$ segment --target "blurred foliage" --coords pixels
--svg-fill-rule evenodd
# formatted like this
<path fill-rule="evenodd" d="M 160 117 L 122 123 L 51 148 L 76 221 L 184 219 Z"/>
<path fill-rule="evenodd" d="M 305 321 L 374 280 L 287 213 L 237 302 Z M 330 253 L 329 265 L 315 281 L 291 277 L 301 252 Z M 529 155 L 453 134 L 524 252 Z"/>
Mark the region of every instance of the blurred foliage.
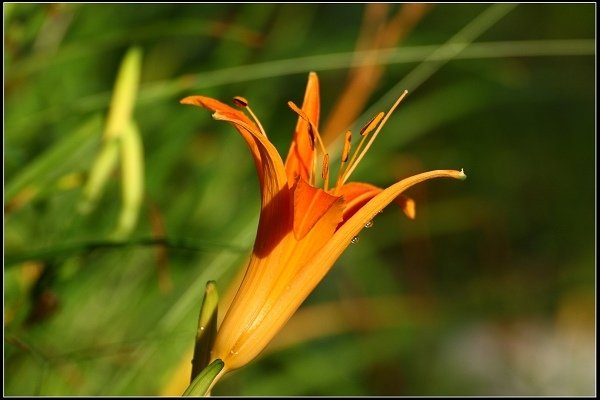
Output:
<path fill-rule="evenodd" d="M 296 119 L 285 102 L 300 102 L 309 70 L 320 73 L 323 123 L 355 76 L 370 78 L 371 87 L 358 87 L 348 99 L 374 108 L 359 116 L 342 106 L 341 116 L 359 127 L 408 87 L 410 92 L 353 178 L 384 186 L 425 169 L 466 168 L 467 182 L 433 181 L 410 190 L 418 205 L 416 221 L 405 220 L 390 206 L 346 253 L 260 359 L 223 379 L 212 393 L 221 395 L 593 395 L 595 391 L 595 4 L 444 5 L 256 4 L 4 4 L 4 394 L 9 395 L 142 395 L 181 394 L 187 385 L 198 312 L 206 282 L 213 279 L 224 294 L 251 249 L 258 213 L 258 187 L 253 164 L 243 143 L 228 125 L 213 121 L 208 113 L 178 104 L 184 95 L 203 94 L 227 101 L 237 94 L 247 97 L 275 144 L 285 155 Z M 140 84 L 133 115 L 143 152 L 134 183 L 144 198 L 133 206 L 140 215 L 133 230 L 117 241 L 111 234 L 118 226 L 126 189 L 120 168 L 131 161 L 124 150 L 111 170 L 93 211 L 83 215 L 78 207 L 91 169 L 100 153 L 109 105 L 118 71 L 126 52 L 136 45 L 142 53 Z M 391 47 L 385 58 L 377 53 L 370 69 L 359 64 L 371 56 L 353 52 Z"/>

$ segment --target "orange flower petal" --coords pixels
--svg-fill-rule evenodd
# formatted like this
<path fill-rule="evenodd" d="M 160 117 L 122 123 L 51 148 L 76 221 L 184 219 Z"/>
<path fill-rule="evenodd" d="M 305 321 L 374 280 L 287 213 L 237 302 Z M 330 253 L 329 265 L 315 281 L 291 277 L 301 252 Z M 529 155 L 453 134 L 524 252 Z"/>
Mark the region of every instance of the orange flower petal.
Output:
<path fill-rule="evenodd" d="M 427 180 L 435 178 L 452 178 L 462 180 L 466 178 L 465 174 L 461 171 L 451 170 L 435 170 L 415 175 L 400 181 L 393 185 L 383 190 L 360 209 L 348 220 L 342 224 L 332 237 L 310 261 L 311 264 L 323 266 L 320 268 L 304 268 L 295 278 L 291 283 L 289 290 L 292 293 L 300 292 L 304 293 L 303 289 L 297 286 L 303 285 L 307 282 L 318 282 L 322 279 L 329 269 L 324 267 L 327 266 L 331 267 L 344 250 L 348 247 L 354 237 L 358 235 L 368 221 L 370 221 L 384 208 L 403 192 L 414 185 Z"/>
<path fill-rule="evenodd" d="M 321 189 L 316 188 L 310 185 L 300 176 L 293 190 L 294 211 L 293 224 L 294 233 L 297 240 L 303 239 L 306 235 L 331 207 L 335 203 L 340 199 L 340 197 L 331 195 Z M 341 212 L 338 218 L 341 222 Z"/>
<path fill-rule="evenodd" d="M 231 360 L 225 361 L 234 369 L 248 362 L 258 354 L 257 349 L 262 350 L 330 270 L 333 265 L 352 240 L 378 212 L 393 201 L 405 190 L 416 184 L 429 179 L 444 177 L 459 179 L 464 179 L 465 175 L 461 171 L 447 170 L 439 170 L 424 173 L 407 178 L 383 190 L 359 210 L 334 233 L 331 229 L 333 223 L 336 223 L 335 210 L 336 205 L 322 217 L 304 239 L 288 250 L 292 256 L 284 258 L 285 267 L 282 274 L 275 279 L 276 284 L 268 297 L 267 306 L 260 308 L 259 317 L 254 318 L 252 333 L 245 332 L 244 346 L 239 346 L 239 355 L 227 355 Z M 336 207 L 341 207 L 343 203 L 338 202 Z M 269 274 L 264 269 L 262 274 Z M 320 249 L 316 252 L 312 252 L 316 248 Z"/>
<path fill-rule="evenodd" d="M 338 189 L 338 193 L 343 196 L 346 204 L 343 219 L 345 221 L 351 217 L 371 199 L 384 190 L 371 184 L 356 182 L 352 182 L 344 185 Z M 415 203 L 413 199 L 401 194 L 395 200 L 407 217 L 411 219 L 415 219 Z"/>
<path fill-rule="evenodd" d="M 261 158 L 256 143 L 256 137 L 259 130 L 255 123 L 242 112 L 215 99 L 203 96 L 188 96 L 180 101 L 181 104 L 185 104 L 192 105 L 207 109 L 213 112 L 218 112 L 227 117 L 228 120 L 233 121 L 239 121 L 250 127 L 252 129 L 240 129 L 234 123 L 234 126 L 239 132 L 245 140 L 250 148 L 253 157 L 258 164 Z"/>
<path fill-rule="evenodd" d="M 295 132 L 286 161 L 286 170 L 289 182 L 294 182 L 298 176 L 310 182 L 310 177 L 313 166 L 313 160 L 315 153 L 315 149 L 314 145 L 311 141 L 309 130 L 309 125 L 303 118 L 299 117 L 296 127 Z M 317 126 L 319 122 L 320 108 L 319 85 L 317 74 L 313 72 L 310 72 L 302 107 L 302 110 L 311 121 Z"/>
<path fill-rule="evenodd" d="M 255 124 L 243 113 L 227 105 L 209 97 L 199 96 L 192 96 L 182 99 L 181 103 L 194 105 L 214 111 L 213 118 L 231 123 L 242 136 L 248 145 L 255 161 L 257 171 L 259 176 L 262 201 L 261 215 L 255 245 L 255 251 L 264 256 L 270 252 L 291 228 L 291 205 L 288 185 L 284 166 L 280 156 L 276 149 L 268 139 L 263 135 Z"/>
<path fill-rule="evenodd" d="M 415 201 L 411 198 L 407 196 L 403 195 L 399 195 L 395 200 L 396 202 L 401 208 L 406 216 L 411 219 L 415 219 L 416 215 L 416 205 Z"/>
<path fill-rule="evenodd" d="M 226 370 L 233 370 L 246 364 L 260 353 L 289 319 L 319 282 L 315 281 L 303 282 L 300 289 L 302 293 L 296 293 L 291 290 L 291 283 L 307 269 L 323 269 L 325 274 L 331 265 L 315 265 L 311 260 L 331 238 L 340 222 L 343 209 L 343 202 L 341 198 L 334 198 L 334 201 L 314 224 L 314 225 L 300 241 L 291 232 L 267 258 L 261 258 L 253 254 L 246 274 L 233 302 L 224 319 L 213 348 L 213 359 L 218 358 L 224 360 Z"/>

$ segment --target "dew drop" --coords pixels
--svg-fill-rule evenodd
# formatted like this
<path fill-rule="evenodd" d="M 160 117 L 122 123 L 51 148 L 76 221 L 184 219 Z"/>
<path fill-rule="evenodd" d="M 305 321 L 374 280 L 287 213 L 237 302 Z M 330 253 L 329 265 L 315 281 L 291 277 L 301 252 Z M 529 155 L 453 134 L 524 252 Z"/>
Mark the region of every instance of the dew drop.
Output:
<path fill-rule="evenodd" d="M 356 236 L 352 238 L 351 243 L 354 244 L 358 243 L 359 242 L 359 238 L 360 237 Z"/>
<path fill-rule="evenodd" d="M 365 228 L 369 228 L 373 227 L 374 224 L 373 221 L 370 221 L 366 222 L 364 226 Z"/>

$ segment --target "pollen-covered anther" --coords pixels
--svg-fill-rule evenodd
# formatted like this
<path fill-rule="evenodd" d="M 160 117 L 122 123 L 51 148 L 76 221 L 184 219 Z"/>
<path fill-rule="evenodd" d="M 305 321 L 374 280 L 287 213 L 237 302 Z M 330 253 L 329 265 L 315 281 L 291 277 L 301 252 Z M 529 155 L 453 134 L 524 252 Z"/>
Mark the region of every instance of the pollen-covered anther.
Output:
<path fill-rule="evenodd" d="M 350 130 L 348 130 L 345 135 L 344 146 L 341 159 L 342 163 L 343 163 L 347 162 L 351 148 L 351 140 L 352 134 Z"/>
<path fill-rule="evenodd" d="M 308 117 L 294 102 L 290 101 L 288 101 L 287 105 L 301 118 L 308 124 L 308 130 L 311 147 L 311 149 L 314 149 L 316 140 L 313 125 L 310 121 Z"/>
<path fill-rule="evenodd" d="M 367 135 L 376 128 L 385 115 L 385 113 L 384 112 L 380 112 L 375 116 L 360 130 L 360 134 L 361 136 L 365 136 Z"/>
<path fill-rule="evenodd" d="M 406 96 L 409 92 L 405 90 L 396 101 L 387 113 L 381 112 L 368 123 L 361 131 L 362 139 L 352 158 L 344 172 L 340 182 L 343 185 L 369 149 L 385 124 L 393 112 Z M 375 132 L 370 138 L 364 149 L 362 149 L 362 145 L 369 132 L 376 128 Z"/>
<path fill-rule="evenodd" d="M 235 96 L 233 99 L 234 104 L 239 107 L 242 108 L 246 108 L 248 105 L 248 101 L 243 97 L 239 96 Z"/>
<path fill-rule="evenodd" d="M 324 182 L 324 189 L 326 192 L 328 188 L 329 174 L 329 154 L 325 153 L 323 157 L 322 172 L 322 178 Z"/>
<path fill-rule="evenodd" d="M 233 99 L 234 104 L 239 107 L 242 108 L 246 109 L 252 118 L 254 122 L 257 126 L 260 132 L 266 137 L 267 135 L 262 125 L 256 116 L 253 112 L 249 105 L 249 103 L 244 97 L 240 96 L 235 96 Z"/>
<path fill-rule="evenodd" d="M 338 185 L 344 182 L 349 174 L 349 171 L 353 170 L 355 162 L 361 153 L 361 150 L 366 141 L 368 134 L 377 128 L 377 127 L 385 116 L 385 112 L 380 112 L 372 118 L 368 123 L 366 123 L 360 131 L 361 139 L 345 170 L 341 171 L 344 164 L 347 160 L 349 155 L 350 148 L 348 140 L 345 144 L 344 149 L 344 153 L 347 157 L 342 157 L 342 165 L 340 169 L 340 175 L 338 179 Z M 346 154 L 346 144 L 348 144 L 348 151 Z"/>
<path fill-rule="evenodd" d="M 309 131 L 311 142 L 312 147 L 314 148 L 314 142 L 318 142 L 321 150 L 325 155 L 327 152 L 317 128 L 314 122 L 310 120 L 306 113 L 301 109 L 292 101 L 288 101 L 288 106 L 301 118 L 308 123 L 309 127 L 308 131 Z"/>
<path fill-rule="evenodd" d="M 345 134 L 344 145 L 341 158 L 339 171 L 334 190 L 336 194 L 339 189 L 341 180 L 343 179 L 344 173 L 344 166 L 348 159 L 350 154 L 352 134 L 349 129 Z"/>

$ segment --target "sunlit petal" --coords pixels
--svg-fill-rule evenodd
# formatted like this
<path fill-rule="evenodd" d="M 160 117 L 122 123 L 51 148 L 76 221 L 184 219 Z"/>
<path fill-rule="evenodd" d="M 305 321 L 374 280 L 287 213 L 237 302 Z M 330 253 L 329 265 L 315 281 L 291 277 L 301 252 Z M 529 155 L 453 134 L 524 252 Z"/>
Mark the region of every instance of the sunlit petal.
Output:
<path fill-rule="evenodd" d="M 309 124 L 303 118 L 299 117 L 297 123 L 294 135 L 286 161 L 286 170 L 289 181 L 293 183 L 298 176 L 310 182 L 310 176 L 313 166 L 313 161 L 315 154 L 315 144 L 311 139 Z M 320 107 L 319 84 L 316 73 L 310 72 L 302 107 L 304 113 L 317 127 L 319 122 Z"/>
<path fill-rule="evenodd" d="M 266 259 L 252 257 L 245 277 L 219 331 L 214 347 L 213 358 L 220 358 L 225 361 L 227 370 L 233 370 L 249 362 L 261 352 L 293 314 L 319 282 L 312 274 L 303 274 L 303 271 L 317 268 L 327 271 L 332 265 L 317 265 L 311 262 L 315 255 L 330 240 L 341 220 L 343 201 L 337 197 L 334 203 L 326 210 L 302 240 L 296 240 L 293 234 L 288 235 Z M 301 275 L 309 278 L 293 289 L 292 284 Z"/>
<path fill-rule="evenodd" d="M 462 171 L 450 170 L 435 170 L 415 175 L 400 181 L 384 190 L 373 198 L 359 210 L 337 230 L 331 239 L 319 252 L 311 262 L 317 265 L 332 265 L 351 242 L 353 238 L 357 236 L 364 227 L 367 222 L 372 220 L 379 212 L 393 201 L 396 197 L 409 188 L 423 181 L 435 178 L 451 178 L 463 180 L 466 176 Z M 292 284 L 292 291 L 300 289 L 294 287 L 297 283 L 310 280 L 320 280 L 327 271 L 323 271 L 322 268 L 308 268 L 303 270 Z M 306 274 L 311 274 L 311 277 L 301 276 Z"/>
<path fill-rule="evenodd" d="M 290 220 L 285 218 L 290 215 L 290 207 L 289 190 L 284 167 L 280 155 L 272 144 L 260 131 L 256 125 L 243 113 L 229 106 L 214 99 L 202 96 L 191 96 L 183 99 L 181 103 L 194 105 L 214 111 L 213 117 L 218 120 L 227 121 L 235 127 L 245 140 L 249 147 L 255 162 L 257 171 L 259 176 L 262 202 L 261 218 L 260 218 L 255 249 L 260 254 L 267 254 L 290 229 Z"/>
<path fill-rule="evenodd" d="M 351 182 L 344 185 L 338 189 L 338 194 L 344 197 L 346 205 L 344 212 L 343 220 L 346 221 L 351 217 L 370 200 L 382 191 L 383 189 L 370 184 L 357 182 Z M 415 204 L 414 200 L 404 194 L 400 194 L 395 200 L 407 217 L 411 219 L 415 219 Z"/>
<path fill-rule="evenodd" d="M 294 188 L 293 195 L 293 208 L 294 212 L 293 227 L 295 236 L 297 240 L 301 240 L 333 205 L 340 200 L 340 197 L 331 195 L 321 189 L 316 188 L 308 184 L 303 178 L 299 178 L 297 183 Z M 341 213 L 339 218 L 341 219 Z"/>

